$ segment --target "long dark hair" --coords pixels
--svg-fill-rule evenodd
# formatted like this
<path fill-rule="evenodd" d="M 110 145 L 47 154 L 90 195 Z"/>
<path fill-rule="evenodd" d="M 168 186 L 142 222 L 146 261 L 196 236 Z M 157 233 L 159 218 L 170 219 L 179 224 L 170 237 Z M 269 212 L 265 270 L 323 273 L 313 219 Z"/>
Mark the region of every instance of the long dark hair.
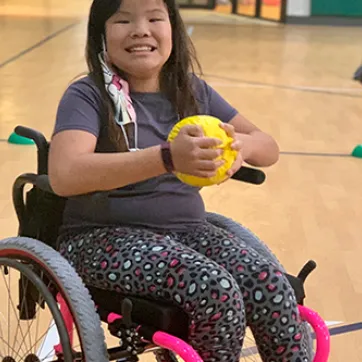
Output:
<path fill-rule="evenodd" d="M 163 0 L 167 7 L 172 28 L 172 38 L 173 46 L 171 54 L 168 60 L 165 64 L 161 72 L 160 79 L 160 89 L 168 98 L 172 103 L 175 110 L 181 118 L 191 115 L 197 114 L 199 110 L 192 85 L 192 78 L 189 74 L 194 72 L 194 65 L 196 65 L 201 73 L 201 67 L 196 57 L 196 51 L 188 35 L 175 0 Z M 98 56 L 103 49 L 103 45 L 102 38 L 105 34 L 105 25 L 107 20 L 119 10 L 122 0 L 94 0 L 91 7 L 88 25 L 88 33 L 86 49 L 86 57 L 87 63 L 91 77 L 100 91 L 104 101 L 104 115 L 106 123 L 107 133 L 109 139 L 119 151 L 126 151 L 125 143 L 121 129 L 114 121 L 114 109 L 113 104 L 108 94 L 105 89 L 104 80 L 100 62 Z"/>

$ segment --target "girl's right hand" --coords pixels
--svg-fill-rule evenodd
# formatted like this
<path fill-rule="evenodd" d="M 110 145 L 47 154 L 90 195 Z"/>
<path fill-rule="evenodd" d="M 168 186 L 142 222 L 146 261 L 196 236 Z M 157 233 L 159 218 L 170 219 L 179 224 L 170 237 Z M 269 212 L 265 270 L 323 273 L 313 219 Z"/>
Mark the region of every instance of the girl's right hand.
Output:
<path fill-rule="evenodd" d="M 220 145 L 222 141 L 216 138 L 205 137 L 200 126 L 192 125 L 188 125 L 181 128 L 181 129 L 171 144 L 171 152 L 175 171 L 186 174 L 198 177 L 203 177 L 207 178 L 215 176 L 217 169 L 224 164 L 224 160 L 215 160 L 222 154 L 222 150 L 214 148 Z"/>

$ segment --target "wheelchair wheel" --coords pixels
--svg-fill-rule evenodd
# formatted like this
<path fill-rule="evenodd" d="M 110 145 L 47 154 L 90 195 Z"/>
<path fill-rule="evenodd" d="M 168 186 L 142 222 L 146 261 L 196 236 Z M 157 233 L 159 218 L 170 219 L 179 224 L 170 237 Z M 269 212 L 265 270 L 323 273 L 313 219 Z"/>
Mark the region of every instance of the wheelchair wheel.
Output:
<path fill-rule="evenodd" d="M 97 362 L 108 362 L 108 357 L 104 334 L 99 317 L 88 291 L 80 278 L 69 264 L 58 252 L 39 241 L 33 239 L 21 237 L 0 240 L 0 292 L 2 292 L 0 310 L 0 362 L 30 362 L 51 361 L 66 362 L 74 361 Z"/>

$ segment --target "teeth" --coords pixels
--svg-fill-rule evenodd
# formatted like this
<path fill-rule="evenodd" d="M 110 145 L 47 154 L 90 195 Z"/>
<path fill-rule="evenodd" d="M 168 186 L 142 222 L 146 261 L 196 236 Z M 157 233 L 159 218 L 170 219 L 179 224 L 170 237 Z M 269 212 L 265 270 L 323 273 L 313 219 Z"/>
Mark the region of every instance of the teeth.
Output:
<path fill-rule="evenodd" d="M 138 47 L 134 47 L 130 49 L 130 52 L 145 51 L 152 51 L 152 48 L 148 46 L 142 46 Z"/>

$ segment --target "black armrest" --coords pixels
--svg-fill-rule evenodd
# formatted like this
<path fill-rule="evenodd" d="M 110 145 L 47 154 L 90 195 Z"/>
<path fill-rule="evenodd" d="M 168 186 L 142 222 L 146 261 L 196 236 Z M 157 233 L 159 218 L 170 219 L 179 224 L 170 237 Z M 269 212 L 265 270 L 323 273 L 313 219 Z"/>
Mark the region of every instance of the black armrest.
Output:
<path fill-rule="evenodd" d="M 304 300 L 306 296 L 304 286 L 306 279 L 309 275 L 317 266 L 316 262 L 312 260 L 311 260 L 307 262 L 299 273 L 297 277 L 295 277 L 289 274 L 285 274 L 289 282 L 294 290 L 296 299 L 298 304 L 300 305 L 304 305 Z"/>
<path fill-rule="evenodd" d="M 236 180 L 257 185 L 261 184 L 265 181 L 266 177 L 265 173 L 261 170 L 243 166 L 230 178 Z"/>
<path fill-rule="evenodd" d="M 25 219 L 25 212 L 24 193 L 24 189 L 25 185 L 29 184 L 35 186 L 44 191 L 55 195 L 50 185 L 49 180 L 47 175 L 41 175 L 39 176 L 35 174 L 31 173 L 28 173 L 18 176 L 13 185 L 12 195 L 14 207 L 19 221 L 20 229 L 24 223 Z"/>
<path fill-rule="evenodd" d="M 30 184 L 34 186 L 35 186 L 43 191 L 54 194 L 55 195 L 54 191 L 52 189 L 50 184 L 48 175 L 38 175 L 31 173 L 27 173 L 19 176 L 15 181 L 13 189 L 14 191 L 22 189 L 26 184 Z"/>
<path fill-rule="evenodd" d="M 36 179 L 36 186 L 40 189 L 46 192 L 56 195 L 52 188 L 50 184 L 48 175 L 38 175 Z"/>
<path fill-rule="evenodd" d="M 17 135 L 31 139 L 35 142 L 38 152 L 38 163 L 37 161 L 38 167 L 37 172 L 39 175 L 48 174 L 48 156 L 49 144 L 44 135 L 36 130 L 27 127 L 21 126 L 17 126 L 14 131 Z"/>
<path fill-rule="evenodd" d="M 15 133 L 23 137 L 25 137 L 33 140 L 38 148 L 39 149 L 46 149 L 48 145 L 48 143 L 44 135 L 37 131 L 33 129 L 26 127 L 22 126 L 18 126 L 14 129 Z"/>

